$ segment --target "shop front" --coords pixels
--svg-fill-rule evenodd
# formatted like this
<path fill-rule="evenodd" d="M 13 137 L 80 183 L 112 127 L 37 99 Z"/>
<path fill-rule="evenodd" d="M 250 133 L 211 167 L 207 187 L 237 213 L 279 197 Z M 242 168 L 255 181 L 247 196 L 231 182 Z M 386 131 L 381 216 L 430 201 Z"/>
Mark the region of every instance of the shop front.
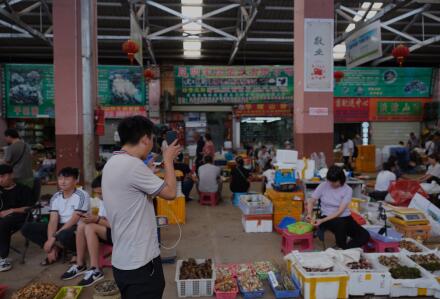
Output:
<path fill-rule="evenodd" d="M 351 97 L 334 97 L 334 144 L 336 145 L 343 142 L 342 137 L 343 136 L 353 139 L 358 135 L 363 139 L 362 142 L 368 145 L 368 132 L 364 132 L 362 124 L 369 121 L 369 98 Z"/>
<path fill-rule="evenodd" d="M 237 106 L 234 110 L 234 145 L 237 147 L 246 147 L 246 145 L 253 145 L 257 144 L 268 145 L 272 145 L 278 148 L 283 147 L 285 141 L 292 142 L 293 126 L 293 105 L 285 103 L 274 103 L 272 104 L 246 104 Z"/>

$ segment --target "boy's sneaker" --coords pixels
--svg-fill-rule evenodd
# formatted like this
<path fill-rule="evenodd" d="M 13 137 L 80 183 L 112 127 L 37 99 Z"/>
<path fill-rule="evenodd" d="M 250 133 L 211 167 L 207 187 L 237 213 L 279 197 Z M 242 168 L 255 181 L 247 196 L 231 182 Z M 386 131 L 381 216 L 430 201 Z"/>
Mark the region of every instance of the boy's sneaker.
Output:
<path fill-rule="evenodd" d="M 74 278 L 80 275 L 86 271 L 87 269 L 85 265 L 81 266 L 79 266 L 75 264 L 76 265 L 72 265 L 61 277 L 62 280 L 69 280 Z"/>
<path fill-rule="evenodd" d="M 87 287 L 92 285 L 98 281 L 104 278 L 104 273 L 100 270 L 96 268 L 93 267 L 85 273 L 84 278 L 79 282 L 78 286 L 80 286 Z"/>
<path fill-rule="evenodd" d="M 8 259 L 4 259 L 0 258 L 0 272 L 4 272 L 9 270 L 13 267 L 12 266 L 9 260 Z"/>

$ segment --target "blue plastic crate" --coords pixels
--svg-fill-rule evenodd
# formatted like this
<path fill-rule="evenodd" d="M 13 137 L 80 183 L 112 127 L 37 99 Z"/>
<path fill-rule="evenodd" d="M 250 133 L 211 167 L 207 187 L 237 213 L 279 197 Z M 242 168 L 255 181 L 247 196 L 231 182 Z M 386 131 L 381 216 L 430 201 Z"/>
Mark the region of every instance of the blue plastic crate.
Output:
<path fill-rule="evenodd" d="M 272 290 L 274 292 L 275 298 L 296 298 L 300 296 L 300 287 L 298 283 L 294 278 L 292 274 L 292 276 L 291 279 L 295 287 L 295 290 L 291 291 L 282 291 L 276 290 L 272 283 L 272 282 L 269 278 L 269 283 Z M 279 277 L 277 274 L 277 278 L 279 281 Z"/>
<path fill-rule="evenodd" d="M 275 170 L 274 184 L 276 185 L 289 184 L 296 184 L 296 177 L 295 172 L 294 170 L 288 171 Z"/>
<path fill-rule="evenodd" d="M 379 230 L 383 227 L 365 227 L 369 233 L 371 237 L 371 238 L 384 242 L 400 242 L 403 236 L 402 234 L 398 232 L 391 228 L 387 228 L 387 236 L 378 234 Z"/>
<path fill-rule="evenodd" d="M 238 284 L 240 292 L 244 298 L 260 298 L 264 297 L 264 290 L 260 291 L 250 292 L 245 292 L 242 287 L 239 281 Z"/>

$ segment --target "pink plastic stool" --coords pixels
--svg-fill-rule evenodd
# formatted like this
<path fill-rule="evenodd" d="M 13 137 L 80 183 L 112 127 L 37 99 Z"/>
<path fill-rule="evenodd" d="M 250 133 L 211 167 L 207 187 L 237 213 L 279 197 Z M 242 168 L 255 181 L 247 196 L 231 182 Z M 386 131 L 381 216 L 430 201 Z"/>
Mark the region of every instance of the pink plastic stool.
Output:
<path fill-rule="evenodd" d="M 286 230 L 283 230 L 282 233 L 282 249 L 281 247 L 282 252 L 286 255 L 293 251 L 294 247 L 295 244 L 300 245 L 299 251 L 303 251 L 312 250 L 314 249 L 313 240 L 313 234 L 312 232 L 300 235 L 291 233 Z"/>
<path fill-rule="evenodd" d="M 202 205 L 209 205 L 213 206 L 217 205 L 218 201 L 218 193 L 214 192 L 213 193 L 205 192 L 199 192 L 199 203 Z"/>
<path fill-rule="evenodd" d="M 100 244 L 99 253 L 99 264 L 100 268 L 107 267 L 112 267 L 111 258 L 112 250 L 112 246 L 107 244 Z"/>
<path fill-rule="evenodd" d="M 363 248 L 365 252 L 374 252 L 378 253 L 393 252 L 398 252 L 400 251 L 399 246 L 399 242 L 385 242 L 378 240 L 370 238 L 370 240 L 367 245 L 366 244 Z"/>

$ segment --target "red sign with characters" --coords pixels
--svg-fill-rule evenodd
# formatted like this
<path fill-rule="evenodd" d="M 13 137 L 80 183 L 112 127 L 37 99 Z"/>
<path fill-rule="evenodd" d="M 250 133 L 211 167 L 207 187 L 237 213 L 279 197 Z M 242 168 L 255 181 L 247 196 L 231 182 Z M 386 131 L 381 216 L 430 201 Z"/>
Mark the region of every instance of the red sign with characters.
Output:
<path fill-rule="evenodd" d="M 147 114 L 146 110 L 144 106 L 106 106 L 101 108 L 104 110 L 105 118 L 121 118 L 138 115 L 147 116 Z"/>
<path fill-rule="evenodd" d="M 336 97 L 334 100 L 334 119 L 335 123 L 339 123 L 362 122 L 369 121 L 369 104 L 370 98 L 354 98 L 346 97 L 342 98 Z"/>
<path fill-rule="evenodd" d="M 293 116 L 293 106 L 290 104 L 279 103 L 265 104 L 244 104 L 240 105 L 234 110 L 235 116 L 239 117 L 244 116 Z"/>

